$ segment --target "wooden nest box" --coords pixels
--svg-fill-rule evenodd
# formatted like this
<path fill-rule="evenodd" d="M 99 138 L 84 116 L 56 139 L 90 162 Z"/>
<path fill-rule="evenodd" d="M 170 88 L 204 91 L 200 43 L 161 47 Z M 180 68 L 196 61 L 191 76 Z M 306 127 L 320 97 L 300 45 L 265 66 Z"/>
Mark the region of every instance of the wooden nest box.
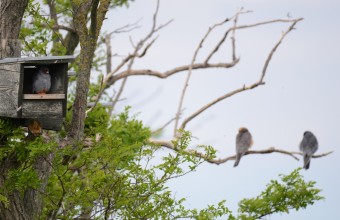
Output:
<path fill-rule="evenodd" d="M 8 117 L 19 120 L 16 120 L 26 127 L 31 119 L 35 119 L 39 121 L 44 129 L 55 130 L 60 130 L 62 126 L 63 120 L 66 115 L 68 80 L 67 69 L 68 71 L 68 63 L 74 60 L 74 56 L 49 56 L 45 57 L 8 58 L 0 60 L 0 117 Z M 33 74 L 37 71 L 40 66 L 47 66 L 51 77 L 51 88 L 47 94 L 33 94 Z"/>

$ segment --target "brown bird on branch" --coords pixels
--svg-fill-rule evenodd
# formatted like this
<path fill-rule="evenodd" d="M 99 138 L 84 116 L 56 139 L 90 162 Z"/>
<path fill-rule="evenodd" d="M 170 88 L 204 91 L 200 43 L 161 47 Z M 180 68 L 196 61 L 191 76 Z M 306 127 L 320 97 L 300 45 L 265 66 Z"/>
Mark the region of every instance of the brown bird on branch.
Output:
<path fill-rule="evenodd" d="M 246 127 L 241 127 L 236 137 L 236 157 L 234 165 L 234 167 L 238 166 L 239 163 L 241 158 L 249 149 L 253 144 L 253 141 L 252 136 Z"/>

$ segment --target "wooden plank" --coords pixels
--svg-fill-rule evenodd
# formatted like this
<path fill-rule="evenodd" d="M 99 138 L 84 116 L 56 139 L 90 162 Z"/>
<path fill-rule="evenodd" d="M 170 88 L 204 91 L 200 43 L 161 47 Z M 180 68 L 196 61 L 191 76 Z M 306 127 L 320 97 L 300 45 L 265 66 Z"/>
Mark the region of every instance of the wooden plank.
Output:
<path fill-rule="evenodd" d="M 65 94 L 23 94 L 23 99 L 26 100 L 40 100 L 44 99 L 42 100 L 55 99 L 65 99 Z"/>
<path fill-rule="evenodd" d="M 68 67 L 68 63 L 63 65 L 63 69 L 66 74 L 64 74 L 63 83 L 64 87 L 64 91 L 63 92 L 66 96 L 66 97 L 63 101 L 63 117 L 66 117 L 67 111 L 67 103 L 68 87 L 68 78 L 67 73 Z"/>
<path fill-rule="evenodd" d="M 21 75 L 20 70 L 20 64 L 2 64 L 4 65 L 0 65 L 0 116 L 9 117 L 17 117 L 19 108 L 18 107 L 19 103 L 18 96 L 19 98 L 20 84 Z"/>
<path fill-rule="evenodd" d="M 38 64 L 42 64 L 47 63 L 45 64 L 62 63 L 66 63 L 71 62 L 75 59 L 74 56 L 46 56 L 44 57 L 23 57 L 17 58 L 19 57 L 13 58 L 7 58 L 0 60 L 0 64 L 15 63 L 23 63 Z"/>
<path fill-rule="evenodd" d="M 63 111 L 62 106 L 63 100 L 23 100 L 22 105 L 22 117 L 25 118 L 62 118 L 63 116 Z"/>

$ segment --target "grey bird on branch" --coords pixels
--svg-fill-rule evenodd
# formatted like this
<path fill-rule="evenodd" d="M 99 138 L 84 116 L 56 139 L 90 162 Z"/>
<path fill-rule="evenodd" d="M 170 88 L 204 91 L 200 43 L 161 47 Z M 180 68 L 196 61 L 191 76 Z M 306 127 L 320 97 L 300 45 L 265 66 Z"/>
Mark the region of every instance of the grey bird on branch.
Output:
<path fill-rule="evenodd" d="M 252 136 L 246 127 L 241 127 L 236 137 L 236 159 L 234 165 L 234 167 L 238 166 L 239 163 L 241 158 L 249 149 L 253 144 L 253 141 Z"/>
<path fill-rule="evenodd" d="M 307 170 L 308 169 L 309 169 L 311 159 L 313 154 L 317 151 L 318 147 L 318 143 L 317 139 L 313 133 L 309 131 L 305 131 L 303 135 L 303 138 L 301 142 L 299 147 L 303 154 L 304 163 L 303 168 Z"/>
<path fill-rule="evenodd" d="M 51 86 L 51 78 L 48 67 L 44 66 L 41 66 L 35 74 L 34 72 L 33 79 L 33 93 L 41 94 L 45 94 L 50 90 Z"/>

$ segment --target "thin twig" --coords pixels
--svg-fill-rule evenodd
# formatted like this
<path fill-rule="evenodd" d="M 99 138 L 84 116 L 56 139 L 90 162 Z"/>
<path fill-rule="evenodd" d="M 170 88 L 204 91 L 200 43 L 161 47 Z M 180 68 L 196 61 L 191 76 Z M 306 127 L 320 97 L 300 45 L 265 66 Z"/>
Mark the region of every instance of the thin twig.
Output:
<path fill-rule="evenodd" d="M 232 29 L 228 29 L 222 37 L 220 41 L 219 41 L 207 57 L 205 61 L 203 62 L 208 63 L 209 61 L 212 57 L 219 49 L 225 41 L 227 37 L 231 30 L 232 30 L 233 30 L 234 33 L 236 29 L 235 29 L 238 17 L 241 14 L 248 13 L 252 11 L 244 11 L 243 13 L 242 9 L 239 11 L 233 16 L 229 19 L 227 19 L 222 23 L 220 24 L 223 24 L 231 20 L 234 20 L 234 28 Z M 232 51 L 235 52 L 235 45 L 233 45 Z M 233 56 L 233 61 L 236 60 L 236 57 Z"/>
<path fill-rule="evenodd" d="M 234 21 L 234 29 L 232 31 L 231 42 L 232 40 L 232 60 L 235 60 L 236 58 L 236 39 L 235 37 L 236 31 L 235 27 L 237 26 L 238 18 L 238 16 L 242 13 L 241 9 L 236 15 Z"/>
<path fill-rule="evenodd" d="M 237 29 L 242 29 L 251 28 L 253 27 L 265 25 L 275 23 L 287 23 L 298 22 L 302 20 L 303 20 L 303 18 L 300 18 L 296 19 L 277 19 L 266 21 L 256 23 L 248 25 L 241 25 L 234 28 Z"/>
<path fill-rule="evenodd" d="M 269 63 L 272 58 L 272 57 L 276 50 L 282 42 L 283 40 L 290 31 L 292 31 L 297 23 L 298 22 L 302 20 L 302 18 L 295 20 L 291 26 L 289 27 L 287 31 L 283 33 L 280 39 L 276 45 L 274 46 L 269 55 L 266 61 L 262 71 L 262 75 L 260 79 L 260 83 L 261 81 L 262 83 L 265 76 Z"/>

